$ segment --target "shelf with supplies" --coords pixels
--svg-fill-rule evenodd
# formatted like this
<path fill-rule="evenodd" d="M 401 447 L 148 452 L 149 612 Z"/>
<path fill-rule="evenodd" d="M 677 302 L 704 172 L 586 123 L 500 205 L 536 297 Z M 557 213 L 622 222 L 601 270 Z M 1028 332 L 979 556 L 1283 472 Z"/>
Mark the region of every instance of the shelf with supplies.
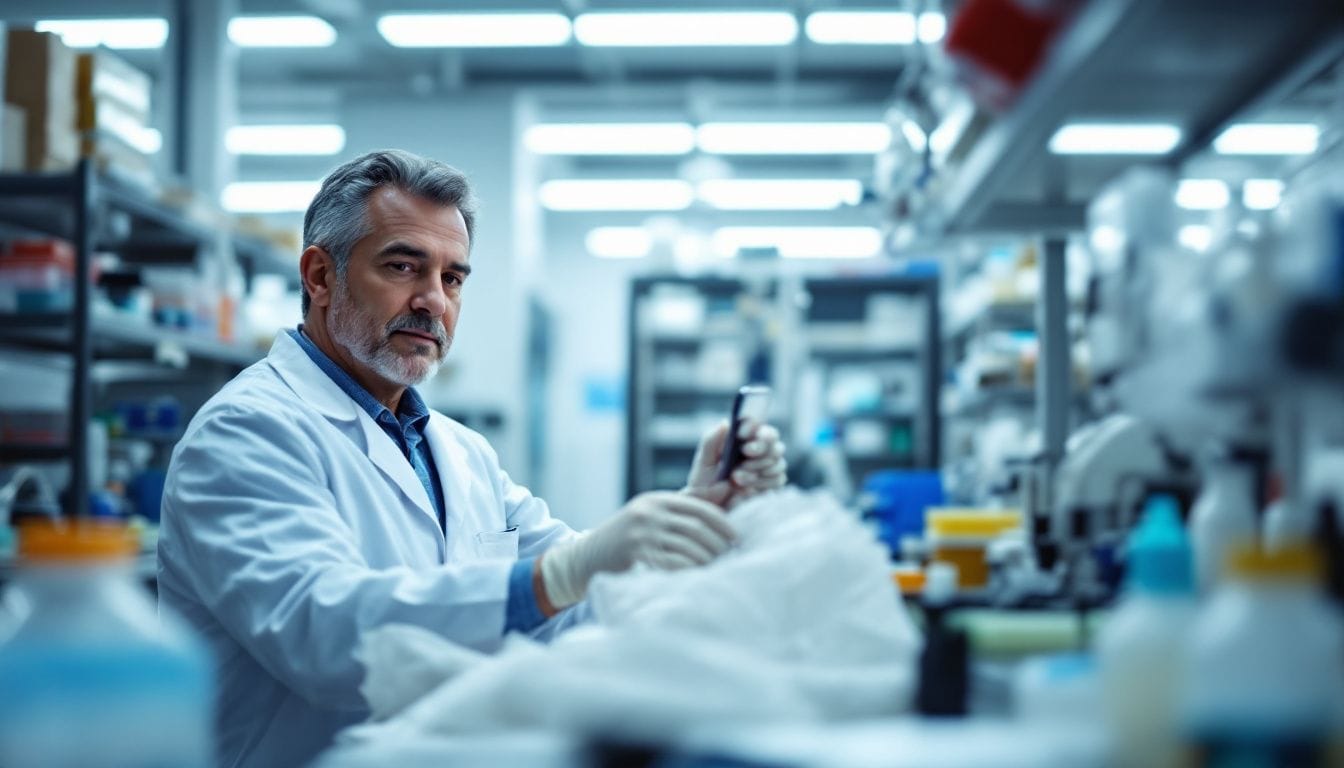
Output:
<path fill-rule="evenodd" d="M 728 416 L 736 390 L 749 381 L 770 380 L 773 341 L 766 338 L 765 320 L 774 314 L 777 297 L 775 282 L 752 285 L 735 279 L 718 277 L 695 278 L 670 276 L 638 278 L 631 283 L 630 310 L 626 487 L 628 495 L 658 488 L 680 487 L 684 482 L 691 458 L 703 433 Z"/>
<path fill-rule="evenodd" d="M 11 281 L 0 299 L 0 357 L 9 365 L 38 365 L 69 382 L 68 395 L 57 412 L 42 406 L 40 414 L 59 414 L 56 445 L 35 445 L 12 433 L 0 447 L 0 465 L 68 463 L 67 514 L 87 515 L 92 492 L 90 470 L 90 432 L 96 409 L 101 414 L 137 398 L 172 400 L 174 417 L 186 417 L 236 372 L 262 358 L 265 350 L 228 340 L 230 315 L 212 316 L 192 303 L 166 313 L 168 325 L 151 324 L 149 314 L 161 321 L 158 303 L 148 306 L 149 287 L 138 288 L 138 300 L 123 311 L 112 307 L 114 284 L 106 282 L 110 271 L 100 257 L 102 281 L 97 291 L 93 283 L 95 253 L 115 253 L 113 272 L 136 280 L 157 278 L 143 273 L 202 265 L 221 241 L 235 245 L 244 282 L 252 272 L 292 273 L 294 261 L 256 236 L 236 233 L 225 218 L 212 219 L 158 199 L 151 191 L 98 171 L 88 158 L 66 173 L 0 173 L 0 237 L 10 244 L 6 251 L 25 258 L 5 267 L 21 277 L 40 269 L 45 277 L 60 276 L 58 288 L 36 279 L 30 284 Z M 151 445 L 155 455 L 166 453 L 173 441 L 166 438 Z M 202 300 L 184 289 L 182 302 Z"/>
<path fill-rule="evenodd" d="M 941 362 L 939 280 L 933 271 L 918 271 L 914 274 L 804 280 L 805 306 L 801 314 L 799 383 L 792 406 L 799 423 L 791 439 L 815 453 L 821 441 L 835 440 L 856 486 L 869 474 L 880 470 L 938 466 L 941 421 L 936 396 Z"/>
<path fill-rule="evenodd" d="M 194 360 L 244 367 L 260 359 L 265 351 L 239 343 L 228 342 L 185 330 L 160 327 L 111 311 L 93 311 L 90 331 L 93 356 L 98 359 L 151 359 L 171 367 L 185 368 Z M 72 327 L 75 320 L 73 313 L 43 313 L 35 315 L 15 313 L 0 315 L 0 343 L 39 350 L 68 352 L 73 348 Z"/>
<path fill-rule="evenodd" d="M 943 186 L 931 201 L 922 226 L 930 235 L 987 232 L 1061 232 L 1081 229 L 1087 204 L 1105 181 L 1133 163 L 1133 156 L 1097 154 L 1063 157 L 1047 148 L 1057 129 L 1068 123 L 1104 120 L 1169 124 L 1180 127 L 1179 139 L 1163 160 L 1176 164 L 1207 145 L 1228 123 L 1305 62 L 1308 70 L 1317 52 L 1326 62 L 1340 50 L 1344 8 L 1337 0 L 1300 0 L 1288 10 L 1280 0 L 1241 0 L 1233 14 L 1222 0 L 1116 0 L 1081 4 L 1010 109 L 993 120 L 955 167 L 949 167 Z M 1200 55 L 1190 55 L 1191 41 L 1199 41 Z"/>

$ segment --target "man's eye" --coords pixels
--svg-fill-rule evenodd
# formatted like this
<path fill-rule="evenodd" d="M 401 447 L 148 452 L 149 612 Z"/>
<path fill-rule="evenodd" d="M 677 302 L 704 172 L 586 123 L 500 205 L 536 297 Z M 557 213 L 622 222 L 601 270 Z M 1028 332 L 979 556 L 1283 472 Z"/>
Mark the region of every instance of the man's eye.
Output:
<path fill-rule="evenodd" d="M 457 286 L 462 284 L 462 278 L 458 275 L 454 273 L 444 273 L 444 283 L 450 286 Z"/>
<path fill-rule="evenodd" d="M 409 272 L 413 268 L 411 264 L 404 262 L 392 262 L 387 265 L 389 269 L 399 272 Z"/>

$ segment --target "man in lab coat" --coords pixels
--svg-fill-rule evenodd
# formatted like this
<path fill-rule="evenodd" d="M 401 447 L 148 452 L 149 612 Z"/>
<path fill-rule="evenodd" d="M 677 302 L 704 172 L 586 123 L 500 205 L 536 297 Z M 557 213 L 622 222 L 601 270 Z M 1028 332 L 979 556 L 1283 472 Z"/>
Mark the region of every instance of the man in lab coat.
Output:
<path fill-rule="evenodd" d="M 217 662 L 219 753 L 223 765 L 287 766 L 304 764 L 329 744 L 336 730 L 367 717 L 356 647 L 362 632 L 391 622 L 418 625 L 474 649 L 495 649 L 510 630 L 545 636 L 575 621 L 591 576 L 641 563 L 667 569 L 707 563 L 730 546 L 733 535 L 723 510 L 743 498 L 783 484 L 785 468 L 778 433 L 766 424 L 745 426 L 747 460 L 728 483 L 713 480 L 728 425 L 705 435 L 684 490 L 637 495 L 600 527 L 579 535 L 551 516 L 545 503 L 511 481 L 483 437 L 428 408 L 414 387 L 433 376 L 450 348 L 470 272 L 474 206 L 466 178 L 446 165 L 399 151 L 372 152 L 338 168 L 327 178 L 306 213 L 300 268 L 304 293 L 304 324 L 279 334 L 267 357 L 232 380 L 197 413 L 172 457 L 163 504 L 159 548 L 160 603 L 186 619 L 207 641 Z"/>

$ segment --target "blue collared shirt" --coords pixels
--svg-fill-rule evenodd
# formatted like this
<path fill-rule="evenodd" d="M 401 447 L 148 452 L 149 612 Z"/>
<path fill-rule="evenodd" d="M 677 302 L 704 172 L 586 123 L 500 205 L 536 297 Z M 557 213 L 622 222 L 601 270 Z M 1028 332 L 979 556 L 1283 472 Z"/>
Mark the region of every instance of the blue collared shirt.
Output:
<path fill-rule="evenodd" d="M 398 446 L 411 464 L 434 506 L 441 530 L 446 533 L 446 511 L 444 495 L 434 459 L 425 435 L 430 416 L 429 409 L 415 389 L 408 386 L 401 398 L 397 415 L 375 398 L 348 373 L 332 360 L 303 333 L 301 326 L 288 332 L 315 364 L 327 374 L 339 388 L 360 406 Z M 518 560 L 510 574 L 505 631 L 527 631 L 541 624 L 545 619 L 538 606 L 532 582 L 533 558 Z"/>

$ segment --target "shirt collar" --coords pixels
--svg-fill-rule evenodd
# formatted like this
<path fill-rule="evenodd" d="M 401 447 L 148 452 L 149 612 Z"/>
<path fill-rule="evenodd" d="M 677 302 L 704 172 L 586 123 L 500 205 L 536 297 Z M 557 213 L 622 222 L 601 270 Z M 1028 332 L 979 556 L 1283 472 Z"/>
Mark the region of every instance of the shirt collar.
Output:
<path fill-rule="evenodd" d="M 395 418 L 390 410 L 374 397 L 347 372 L 322 351 L 304 332 L 301 323 L 296 329 L 287 329 L 290 335 L 313 361 L 321 369 L 332 379 L 334 383 L 376 421 L 392 420 L 403 422 L 420 430 L 429 418 L 429 410 L 418 392 L 412 386 L 406 389 L 399 403 L 399 418 Z"/>

